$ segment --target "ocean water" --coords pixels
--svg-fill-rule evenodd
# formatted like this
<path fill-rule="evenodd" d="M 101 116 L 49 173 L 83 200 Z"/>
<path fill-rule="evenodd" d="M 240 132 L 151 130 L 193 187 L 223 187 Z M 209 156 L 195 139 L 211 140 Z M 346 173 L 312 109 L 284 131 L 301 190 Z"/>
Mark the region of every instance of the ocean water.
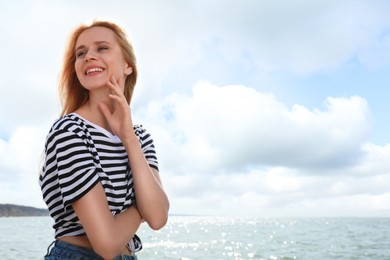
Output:
<path fill-rule="evenodd" d="M 179 259 L 183 260 L 198 259 L 324 259 L 390 259 L 390 218 L 240 218 L 175 216 L 170 218 L 166 227 L 159 231 L 151 231 L 145 224 L 141 227 L 138 233 L 144 244 L 144 249 L 138 255 L 140 259 Z M 43 259 L 48 245 L 52 242 L 53 232 L 51 228 L 52 220 L 48 217 L 11 217 L 7 218 L 0 218 L 0 259 Z"/>

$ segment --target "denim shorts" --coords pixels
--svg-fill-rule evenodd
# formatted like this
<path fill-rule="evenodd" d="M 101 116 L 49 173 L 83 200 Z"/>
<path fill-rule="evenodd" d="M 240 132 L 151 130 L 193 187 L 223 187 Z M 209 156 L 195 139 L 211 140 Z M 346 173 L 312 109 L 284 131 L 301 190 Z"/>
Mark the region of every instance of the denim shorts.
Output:
<path fill-rule="evenodd" d="M 97 254 L 92 250 L 78 246 L 58 240 L 56 240 L 49 246 L 47 254 L 44 258 L 46 260 L 103 260 L 103 258 Z M 112 260 L 137 260 L 137 256 L 119 255 Z M 54 245 L 50 250 L 50 248 L 54 243 Z"/>

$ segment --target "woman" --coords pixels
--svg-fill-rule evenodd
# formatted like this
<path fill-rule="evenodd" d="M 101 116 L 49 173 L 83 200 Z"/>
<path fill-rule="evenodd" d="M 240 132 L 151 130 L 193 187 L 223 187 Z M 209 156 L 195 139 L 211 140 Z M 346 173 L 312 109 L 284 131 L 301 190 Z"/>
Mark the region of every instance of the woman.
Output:
<path fill-rule="evenodd" d="M 143 247 L 135 233 L 143 220 L 153 229 L 158 230 L 166 224 L 169 206 L 169 202 L 161 183 L 153 141 L 148 133 L 142 126 L 133 124 L 129 106 L 137 76 L 137 70 L 133 50 L 123 30 L 114 23 L 97 20 L 88 26 L 81 26 L 74 31 L 69 40 L 65 54 L 63 70 L 60 76 L 60 88 L 63 106 L 61 118 L 54 123 L 47 137 L 45 148 L 45 158 L 40 177 L 40 182 L 43 198 L 47 205 L 51 216 L 54 220 L 55 238 L 54 246 L 44 259 L 136 259 L 133 253 Z"/>

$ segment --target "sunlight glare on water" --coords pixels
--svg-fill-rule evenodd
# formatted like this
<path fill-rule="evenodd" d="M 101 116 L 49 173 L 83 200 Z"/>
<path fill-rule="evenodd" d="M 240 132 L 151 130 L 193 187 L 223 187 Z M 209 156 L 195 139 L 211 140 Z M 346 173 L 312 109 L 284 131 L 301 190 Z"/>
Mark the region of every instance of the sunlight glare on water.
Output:
<path fill-rule="evenodd" d="M 144 223 L 137 233 L 143 241 L 143 250 L 138 253 L 139 259 L 172 259 L 180 260 L 211 259 L 215 260 L 222 259 L 292 260 L 297 259 L 339 259 L 374 260 L 390 259 L 390 228 L 390 218 L 256 218 L 238 218 L 191 216 L 171 216 L 166 226 L 159 231 L 153 231 Z M 53 240 L 52 220 L 48 217 L 25 217 L 11 218 L 0 218 L 0 259 L 43 259 L 47 247 Z"/>

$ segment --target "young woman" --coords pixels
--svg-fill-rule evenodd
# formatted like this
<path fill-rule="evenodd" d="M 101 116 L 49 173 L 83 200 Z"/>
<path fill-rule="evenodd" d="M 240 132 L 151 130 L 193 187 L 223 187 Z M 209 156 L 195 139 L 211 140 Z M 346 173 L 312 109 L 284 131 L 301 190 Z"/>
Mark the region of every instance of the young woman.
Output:
<path fill-rule="evenodd" d="M 60 119 L 55 122 L 49 132 L 45 145 L 45 156 L 40 178 L 40 184 L 44 200 L 54 221 L 55 239 L 54 245 L 44 259 L 136 259 L 134 252 L 140 250 L 142 244 L 135 234 L 143 220 L 153 229 L 157 230 L 163 227 L 167 221 L 169 202 L 161 183 L 153 140 L 150 135 L 142 126 L 133 124 L 129 106 L 137 76 L 137 69 L 133 49 L 121 28 L 110 22 L 96 21 L 88 26 L 82 25 L 74 31 L 69 40 L 64 59 L 64 64 L 60 78 L 60 87 L 63 109 Z"/>

